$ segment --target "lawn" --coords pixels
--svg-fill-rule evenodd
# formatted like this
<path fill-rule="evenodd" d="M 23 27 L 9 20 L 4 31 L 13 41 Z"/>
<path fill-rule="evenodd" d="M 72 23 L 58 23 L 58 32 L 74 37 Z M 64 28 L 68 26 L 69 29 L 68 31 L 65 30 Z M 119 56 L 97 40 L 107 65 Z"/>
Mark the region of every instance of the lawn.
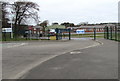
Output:
<path fill-rule="evenodd" d="M 71 37 L 74 38 L 83 38 L 86 37 L 84 38 L 89 37 L 93 38 L 94 36 L 94 34 L 71 34 Z M 97 33 L 96 36 L 96 38 L 104 38 L 104 33 Z M 65 33 L 64 37 L 68 37 L 67 33 L 66 35 Z"/>

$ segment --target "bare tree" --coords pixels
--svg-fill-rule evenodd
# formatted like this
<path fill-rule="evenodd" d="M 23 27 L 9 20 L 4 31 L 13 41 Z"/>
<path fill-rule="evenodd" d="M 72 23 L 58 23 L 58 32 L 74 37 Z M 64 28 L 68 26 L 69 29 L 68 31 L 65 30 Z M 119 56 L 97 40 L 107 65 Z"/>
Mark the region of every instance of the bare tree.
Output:
<path fill-rule="evenodd" d="M 15 21 L 14 28 L 14 32 L 17 37 L 17 33 L 20 29 L 20 25 L 22 22 L 26 22 L 27 19 L 31 18 L 35 20 L 37 22 L 39 22 L 39 16 L 38 15 L 39 7 L 36 3 L 30 2 L 18 2 L 20 1 L 16 2 L 13 4 L 13 11 L 15 12 L 13 12 L 15 15 L 14 23 Z"/>
<path fill-rule="evenodd" d="M 7 17 L 8 13 L 7 9 L 6 9 L 8 4 L 10 3 L 7 2 L 0 2 L 1 6 L 1 15 L 2 27 L 4 28 L 8 26 L 8 23 L 9 19 Z"/>

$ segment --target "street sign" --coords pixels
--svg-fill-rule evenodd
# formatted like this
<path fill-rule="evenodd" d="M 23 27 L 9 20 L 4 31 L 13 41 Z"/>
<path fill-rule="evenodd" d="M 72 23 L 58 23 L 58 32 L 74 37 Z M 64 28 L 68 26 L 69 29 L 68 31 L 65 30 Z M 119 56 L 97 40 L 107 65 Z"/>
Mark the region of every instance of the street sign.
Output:
<path fill-rule="evenodd" d="M 2 32 L 12 32 L 12 28 L 2 28 Z"/>
<path fill-rule="evenodd" d="M 76 30 L 76 33 L 79 34 L 85 34 L 85 30 Z"/>

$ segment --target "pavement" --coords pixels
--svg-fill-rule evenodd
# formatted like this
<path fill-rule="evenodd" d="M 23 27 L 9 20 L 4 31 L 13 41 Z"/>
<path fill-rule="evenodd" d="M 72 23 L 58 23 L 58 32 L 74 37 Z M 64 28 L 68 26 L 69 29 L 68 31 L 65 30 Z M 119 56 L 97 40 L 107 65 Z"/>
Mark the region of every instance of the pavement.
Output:
<path fill-rule="evenodd" d="M 111 40 L 97 39 L 102 43 L 99 45 L 97 45 L 94 47 L 87 48 L 74 50 L 70 52 L 68 52 L 64 54 L 56 56 L 56 57 L 46 61 L 39 65 L 33 68 L 26 73 L 20 78 L 23 79 L 118 79 L 118 42 L 112 41 Z M 80 45 L 82 44 L 84 43 L 80 43 Z"/>
<path fill-rule="evenodd" d="M 66 54 L 74 50 L 78 50 L 93 47 L 101 44 L 98 44 L 100 43 L 90 40 L 72 40 L 70 41 L 31 41 L 13 42 L 4 42 L 2 45 L 2 79 L 18 79 L 30 72 L 38 67 L 42 65 L 45 66 L 44 68 L 48 69 L 50 68 L 48 66 L 50 66 L 55 65 L 53 61 L 52 63 L 52 59 L 54 62 L 54 59 L 57 58 L 58 58 L 58 60 L 56 60 L 55 59 L 56 63 L 60 60 L 67 61 L 66 56 Z M 47 63 L 47 65 L 44 63 L 48 62 L 49 60 L 51 64 L 49 65 Z M 63 54 L 63 58 L 64 56 L 65 53 L 65 58 L 64 58 L 59 59 Z M 50 71 L 48 71 L 42 72 L 47 74 Z M 35 76 L 41 78 L 43 77 L 39 77 L 39 73 L 38 72 L 38 76 Z M 34 78 L 34 75 L 30 75 L 33 76 L 30 78 Z M 44 76 L 43 78 L 45 78 L 44 74 L 40 76 Z M 41 70 L 43 69 L 41 66 Z M 50 78 L 49 75 L 48 78 Z M 65 64 L 66 66 L 66 61 Z M 62 64 L 61 62 L 60 65 Z M 48 67 L 49 68 L 45 68 L 47 67 Z M 47 78 L 47 76 L 45 77 Z M 26 78 L 28 78 L 27 76 Z M 56 65 L 57 66 L 57 63 Z M 41 71 L 40 73 L 41 74 Z"/>

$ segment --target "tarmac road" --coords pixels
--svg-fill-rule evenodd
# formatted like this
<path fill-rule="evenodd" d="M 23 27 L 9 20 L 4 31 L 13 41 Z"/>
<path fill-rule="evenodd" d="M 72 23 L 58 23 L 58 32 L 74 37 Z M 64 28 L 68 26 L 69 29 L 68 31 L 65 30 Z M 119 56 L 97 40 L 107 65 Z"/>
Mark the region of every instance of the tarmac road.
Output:
<path fill-rule="evenodd" d="M 66 54 L 68 52 L 79 49 L 86 48 L 94 46 L 99 45 L 99 43 L 91 40 L 73 40 L 69 41 L 39 41 L 23 42 L 19 42 L 13 43 L 15 42 L 9 43 L 3 43 L 2 52 L 2 79 L 19 79 L 19 78 L 27 73 L 32 69 L 39 65 L 40 65 L 46 61 L 56 57 L 57 56 L 64 54 Z"/>
<path fill-rule="evenodd" d="M 23 76 L 22 75 L 22 79 L 118 79 L 118 44 L 117 42 L 108 40 L 101 39 L 99 40 L 103 42 L 103 45 L 101 45 L 94 47 L 79 50 L 75 50 L 71 52 L 61 55 L 60 55 L 55 58 L 49 60 L 34 68 L 27 73 Z"/>

